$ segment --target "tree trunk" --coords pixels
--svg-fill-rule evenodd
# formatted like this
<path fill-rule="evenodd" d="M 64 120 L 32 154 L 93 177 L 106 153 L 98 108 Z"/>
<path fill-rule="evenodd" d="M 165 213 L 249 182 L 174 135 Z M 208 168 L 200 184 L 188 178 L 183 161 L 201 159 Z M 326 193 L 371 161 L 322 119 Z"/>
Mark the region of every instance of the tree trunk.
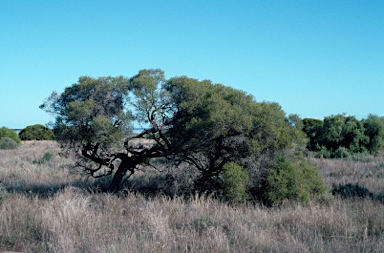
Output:
<path fill-rule="evenodd" d="M 115 173 L 111 183 L 109 187 L 109 191 L 113 192 L 117 192 L 119 190 L 120 186 L 120 184 L 123 178 L 128 170 L 132 172 L 130 173 L 133 173 L 135 167 L 137 166 L 138 162 L 139 161 L 135 161 L 135 159 L 128 156 L 121 160 L 121 164 L 120 165 Z"/>

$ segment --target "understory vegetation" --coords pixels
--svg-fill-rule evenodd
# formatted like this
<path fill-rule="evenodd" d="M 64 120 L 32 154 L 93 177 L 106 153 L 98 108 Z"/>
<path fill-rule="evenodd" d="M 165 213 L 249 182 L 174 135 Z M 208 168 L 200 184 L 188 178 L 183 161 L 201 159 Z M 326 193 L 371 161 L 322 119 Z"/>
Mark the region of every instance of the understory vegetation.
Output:
<path fill-rule="evenodd" d="M 268 207 L 257 202 L 247 203 L 241 201 L 244 196 L 237 194 L 237 188 L 241 190 L 247 175 L 237 163 L 229 164 L 224 171 L 225 185 L 235 184 L 238 188 L 229 187 L 224 196 L 237 202 L 224 202 L 212 196 L 201 194 L 194 194 L 182 196 L 154 195 L 152 191 L 156 186 L 166 191 L 181 190 L 194 175 L 186 170 L 172 178 L 154 169 L 136 174 L 126 182 L 118 194 L 102 192 L 102 188 L 109 185 L 106 178 L 95 179 L 85 177 L 73 172 L 73 158 L 60 156 L 60 149 L 57 143 L 52 141 L 27 141 L 20 148 L 12 150 L 0 150 L 0 251 L 37 252 L 307 252 L 384 252 L 384 246 L 384 157 L 368 157 L 357 159 L 323 159 L 310 157 L 305 161 L 315 166 L 330 192 L 305 203 L 285 200 L 278 206 Z M 291 171 L 296 168 L 283 160 L 274 166 Z M 286 185 L 285 181 L 277 180 L 278 185 Z"/>

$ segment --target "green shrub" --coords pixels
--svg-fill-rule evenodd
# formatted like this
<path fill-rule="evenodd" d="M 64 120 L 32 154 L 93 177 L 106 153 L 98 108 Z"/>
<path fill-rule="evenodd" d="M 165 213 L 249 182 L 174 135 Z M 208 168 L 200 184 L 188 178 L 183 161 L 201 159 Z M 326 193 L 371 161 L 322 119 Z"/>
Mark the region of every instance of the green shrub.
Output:
<path fill-rule="evenodd" d="M 336 158 L 347 158 L 351 156 L 351 154 L 349 150 L 347 148 L 343 147 L 339 147 L 339 148 L 335 150 L 332 154 L 333 157 Z"/>
<path fill-rule="evenodd" d="M 14 140 L 8 137 L 2 137 L 0 140 L 0 149 L 8 150 L 9 149 L 15 149 L 19 147 L 21 145 L 19 144 Z"/>
<path fill-rule="evenodd" d="M 43 164 L 48 162 L 52 159 L 54 155 L 50 152 L 45 152 L 43 156 L 39 159 L 32 162 L 39 164 Z"/>
<path fill-rule="evenodd" d="M 2 127 L 1 129 L 0 127 L 0 139 L 4 137 L 7 137 L 12 139 L 18 143 L 19 145 L 21 142 L 21 141 L 18 135 L 15 131 L 10 129 L 6 127 Z"/>
<path fill-rule="evenodd" d="M 248 181 L 249 176 L 247 171 L 242 167 L 234 162 L 230 162 L 225 165 L 223 169 L 222 176 L 224 195 L 227 200 L 233 202 L 241 202 L 246 201 L 249 197 L 246 191 L 246 185 Z"/>
<path fill-rule="evenodd" d="M 22 130 L 19 134 L 20 139 L 23 140 L 51 140 L 55 139 L 54 133 L 51 130 L 44 126 L 39 124 L 35 124 L 37 125 L 28 126 Z"/>
<path fill-rule="evenodd" d="M 317 195 L 320 195 L 326 192 L 326 187 L 322 181 L 320 176 L 316 168 L 308 162 L 302 160 L 294 162 L 290 162 L 283 158 L 279 158 L 275 163 L 271 165 L 264 182 L 264 191 L 262 195 L 265 203 L 272 205 L 283 203 L 283 200 L 288 199 L 299 201 L 306 204 L 311 198 Z"/>

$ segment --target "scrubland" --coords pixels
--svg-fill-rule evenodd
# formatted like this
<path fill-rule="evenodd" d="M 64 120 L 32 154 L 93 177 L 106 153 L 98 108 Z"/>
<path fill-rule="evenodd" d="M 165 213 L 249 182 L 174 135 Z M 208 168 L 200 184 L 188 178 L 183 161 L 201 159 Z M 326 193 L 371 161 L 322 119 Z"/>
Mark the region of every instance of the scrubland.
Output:
<path fill-rule="evenodd" d="M 371 158 L 352 160 L 333 160 L 309 158 L 317 167 L 330 190 L 330 193 L 305 205 L 288 201 L 277 207 L 266 207 L 256 204 L 232 205 L 220 202 L 208 196 L 188 196 L 171 198 L 167 196 L 149 197 L 138 193 L 112 194 L 99 192 L 97 187 L 98 181 L 74 173 L 71 160 L 58 156 L 59 150 L 55 142 L 32 142 L 24 142 L 18 150 L 0 150 L 0 251 L 31 252 L 202 252 L 378 252 L 384 252 L 384 202 L 382 198 L 384 191 L 384 158 Z M 358 185 L 371 193 L 364 198 L 331 194 L 333 188 L 348 184 Z"/>

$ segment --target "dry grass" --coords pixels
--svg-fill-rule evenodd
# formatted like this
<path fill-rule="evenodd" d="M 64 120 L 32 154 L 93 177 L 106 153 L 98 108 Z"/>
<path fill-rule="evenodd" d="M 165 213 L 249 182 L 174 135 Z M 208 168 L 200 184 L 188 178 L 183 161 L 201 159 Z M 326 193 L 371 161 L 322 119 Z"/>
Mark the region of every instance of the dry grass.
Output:
<path fill-rule="evenodd" d="M 326 184 L 330 186 L 335 185 L 341 185 L 349 183 L 356 184 L 356 183 L 367 188 L 374 193 L 384 192 L 384 157 L 379 157 L 377 158 L 373 158 L 366 161 L 356 161 L 337 159 L 313 159 L 314 163 L 319 170 Z"/>
<path fill-rule="evenodd" d="M 41 164 L 36 162 L 47 152 L 58 153 L 57 146 L 51 142 L 25 144 L 18 150 L 0 151 L 0 179 L 8 190 L 0 188 L 0 251 L 41 252 L 240 252 L 384 252 L 384 220 L 383 203 L 367 199 L 342 200 L 329 195 L 306 206 L 290 203 L 278 208 L 269 208 L 258 206 L 231 206 L 209 198 L 193 196 L 187 199 L 160 197 L 148 199 L 140 195 L 129 194 L 124 197 L 103 193 L 91 193 L 86 190 L 91 184 L 72 174 L 69 169 L 61 165 L 71 162 L 54 155 L 53 159 Z M 360 165 L 367 169 L 370 165 L 347 163 L 355 172 L 351 176 L 347 167 L 343 176 L 332 176 L 340 173 L 340 164 L 347 165 L 343 162 L 314 160 L 318 163 L 321 172 L 328 184 L 358 180 L 358 169 Z M 371 179 L 374 186 L 371 190 L 380 191 L 383 187 L 383 179 L 374 174 Z M 42 189 L 48 189 L 51 194 L 42 194 Z M 381 160 L 371 168 L 380 168 Z M 365 177 L 361 177 L 359 183 L 363 184 Z M 39 186 L 41 191 L 36 190 Z"/>

